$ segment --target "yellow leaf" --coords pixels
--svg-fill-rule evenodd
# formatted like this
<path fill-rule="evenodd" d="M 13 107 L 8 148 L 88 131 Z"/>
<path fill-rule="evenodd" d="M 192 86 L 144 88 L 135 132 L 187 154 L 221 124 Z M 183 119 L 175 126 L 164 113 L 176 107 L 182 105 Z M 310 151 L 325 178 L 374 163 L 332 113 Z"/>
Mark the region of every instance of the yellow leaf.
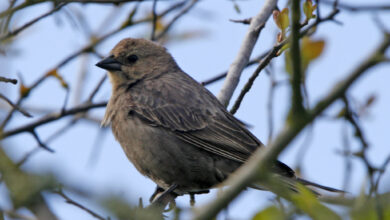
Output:
<path fill-rule="evenodd" d="M 156 25 L 156 31 L 163 31 L 165 29 L 165 25 L 160 18 L 157 18 Z"/>
<path fill-rule="evenodd" d="M 314 11 L 317 7 L 317 5 L 313 5 L 312 1 L 310 0 L 306 0 L 303 4 L 303 10 L 306 17 L 306 20 L 308 20 L 312 18 L 315 18 L 315 15 L 313 13 Z"/>
<path fill-rule="evenodd" d="M 286 29 L 289 25 L 289 12 L 288 8 L 284 8 L 280 13 L 278 17 L 278 22 L 279 20 L 281 30 L 283 31 L 287 30 Z"/>
<path fill-rule="evenodd" d="M 53 69 L 49 71 L 46 73 L 46 76 L 52 76 L 57 77 L 58 75 L 57 69 Z"/>
<path fill-rule="evenodd" d="M 19 90 L 21 98 L 22 97 L 27 97 L 29 94 L 31 90 L 31 88 L 27 87 L 22 83 L 21 82 Z"/>
<path fill-rule="evenodd" d="M 323 40 L 313 41 L 308 37 L 304 37 L 302 40 L 302 47 L 301 45 L 302 55 L 303 59 L 305 59 L 309 62 L 319 57 L 322 53 L 325 45 L 325 41 Z"/>
<path fill-rule="evenodd" d="M 61 75 L 59 75 L 57 69 L 52 69 L 54 70 L 49 70 L 51 71 L 47 72 L 46 76 L 50 77 L 49 76 L 55 77 L 58 81 L 59 80 L 60 83 L 63 88 L 68 89 L 68 85 L 65 81 Z"/>
<path fill-rule="evenodd" d="M 283 32 L 285 32 L 286 29 L 289 25 L 289 19 L 288 14 L 289 16 L 289 12 L 288 8 L 285 8 L 281 11 L 276 11 L 276 9 L 273 13 L 273 17 L 276 24 L 282 31 Z"/>
<path fill-rule="evenodd" d="M 270 206 L 262 210 L 255 215 L 252 219 L 253 220 L 266 220 L 270 219 L 275 220 L 280 220 L 285 219 L 283 214 L 281 210 L 274 206 Z"/>

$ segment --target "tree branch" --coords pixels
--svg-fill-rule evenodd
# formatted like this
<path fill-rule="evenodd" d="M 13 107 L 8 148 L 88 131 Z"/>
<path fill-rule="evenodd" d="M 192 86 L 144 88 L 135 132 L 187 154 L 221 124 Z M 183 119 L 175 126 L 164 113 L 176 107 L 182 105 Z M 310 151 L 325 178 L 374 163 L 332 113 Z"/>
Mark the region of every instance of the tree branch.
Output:
<path fill-rule="evenodd" d="M 242 89 L 231 110 L 229 111 L 233 114 L 235 114 L 244 98 L 251 88 L 255 80 L 263 69 L 269 64 L 272 59 L 278 56 L 278 52 L 289 40 L 284 40 L 276 45 L 265 53 L 256 58 L 247 65 L 248 66 L 259 62 L 258 66 Z M 312 24 L 308 26 L 300 32 L 300 37 L 302 37 L 309 33 L 309 31 L 316 27 L 319 24 L 326 21 L 332 20 L 339 11 L 335 9 L 327 16 L 323 18 L 319 18 Z M 202 83 L 202 85 L 206 85 L 222 78 L 227 75 L 220 75 Z M 258 62 L 257 59 L 261 59 Z"/>
<path fill-rule="evenodd" d="M 386 33 L 384 39 L 372 55 L 362 62 L 360 64 L 348 77 L 336 84 L 327 96 L 317 103 L 317 104 L 312 110 L 308 111 L 307 116 L 297 123 L 286 123 L 283 129 L 270 145 L 265 148 L 259 148 L 249 160 L 246 164 L 241 167 L 232 175 L 226 180 L 224 185 L 230 186 L 227 190 L 223 191 L 214 201 L 200 208 L 194 212 L 193 219 L 199 220 L 204 219 L 212 219 L 221 210 L 255 179 L 262 175 L 266 174 L 269 166 L 287 146 L 304 128 L 333 103 L 338 99 L 343 97 L 348 88 L 361 76 L 369 69 L 375 65 L 384 61 L 383 56 L 384 52 L 390 45 L 390 35 Z"/>
<path fill-rule="evenodd" d="M 17 80 L 15 79 L 11 79 L 4 77 L 0 76 L 0 82 L 4 82 L 8 83 L 17 84 Z"/>
<path fill-rule="evenodd" d="M 6 131 L 2 134 L 0 134 L 0 140 L 19 133 L 27 132 L 31 131 L 40 126 L 51 122 L 57 120 L 66 116 L 73 115 L 87 111 L 94 108 L 105 107 L 107 103 L 108 102 L 102 102 L 98 103 L 85 105 L 81 105 L 68 110 L 61 111 L 60 113 L 55 113 L 47 115 L 36 121 L 29 124 L 23 125 L 17 128 Z"/>
<path fill-rule="evenodd" d="M 15 109 L 21 113 L 25 116 L 28 117 L 32 117 L 32 115 L 26 111 L 24 110 L 19 106 L 11 102 L 13 101 L 10 100 L 6 97 L 0 93 L 0 99 L 3 99 L 5 101 Z"/>
<path fill-rule="evenodd" d="M 263 6 L 258 15 L 253 18 L 250 25 L 242 44 L 238 54 L 234 61 L 231 65 L 228 72 L 227 77 L 217 97 L 221 103 L 225 106 L 227 106 L 232 96 L 234 91 L 237 86 L 242 72 L 244 68 L 247 64 L 260 32 L 265 23 L 271 15 L 273 10 L 276 6 L 277 0 L 266 0 Z"/>
<path fill-rule="evenodd" d="M 58 190 L 60 191 L 55 191 L 55 193 L 59 195 L 63 198 L 64 198 L 66 203 L 73 205 L 85 211 L 91 215 L 95 218 L 101 220 L 106 220 L 106 218 L 105 218 L 88 208 L 72 199 L 65 194 L 62 190 Z"/>
<path fill-rule="evenodd" d="M 0 37 L 0 41 L 2 41 L 16 35 L 25 29 L 36 23 L 42 19 L 48 16 L 49 16 L 55 12 L 56 12 L 62 8 L 62 7 L 66 5 L 66 3 L 61 3 L 54 8 L 48 12 L 36 18 L 25 24 L 19 28 L 18 28 L 13 31 L 11 31 L 4 35 Z"/>
<path fill-rule="evenodd" d="M 132 16 L 129 16 L 127 20 L 118 28 L 104 35 L 99 38 L 91 38 L 91 41 L 87 45 L 71 54 L 64 59 L 54 67 L 50 70 L 55 71 L 59 69 L 67 64 L 74 59 L 81 55 L 81 54 L 93 52 L 95 47 L 102 42 L 108 38 L 120 32 L 128 27 L 143 23 L 148 22 L 152 20 L 152 18 L 148 17 L 135 21 L 132 21 Z M 186 1 L 182 1 L 177 3 L 173 4 L 162 12 L 157 16 L 161 17 L 165 16 L 171 12 L 185 5 Z M 28 87 L 30 93 L 35 87 L 37 87 L 43 82 L 51 75 L 45 73 L 34 82 L 32 86 Z M 0 129 L 3 129 L 12 117 L 14 110 L 11 110 L 7 115 L 1 124 Z M 16 103 L 16 105 L 20 105 L 25 97 L 21 96 Z M 29 3 L 40 2 L 41 0 L 35 1 L 28 1 Z M 132 15 L 136 12 L 136 7 L 130 14 Z"/>
<path fill-rule="evenodd" d="M 292 0 L 292 11 L 291 42 L 291 50 L 290 57 L 292 69 L 291 85 L 292 89 L 291 109 L 292 117 L 291 119 L 296 119 L 304 113 L 303 100 L 301 87 L 302 85 L 302 69 L 301 65 L 300 44 L 300 25 L 301 27 L 300 20 L 300 0 Z"/>
<path fill-rule="evenodd" d="M 386 11 L 390 10 L 390 4 L 385 4 L 367 5 L 353 5 L 345 3 L 338 3 L 338 8 L 347 10 L 353 12 L 365 12 L 382 11 Z M 329 5 L 333 5 L 335 3 L 332 1 L 325 0 L 327 1 L 322 0 L 321 3 Z"/>

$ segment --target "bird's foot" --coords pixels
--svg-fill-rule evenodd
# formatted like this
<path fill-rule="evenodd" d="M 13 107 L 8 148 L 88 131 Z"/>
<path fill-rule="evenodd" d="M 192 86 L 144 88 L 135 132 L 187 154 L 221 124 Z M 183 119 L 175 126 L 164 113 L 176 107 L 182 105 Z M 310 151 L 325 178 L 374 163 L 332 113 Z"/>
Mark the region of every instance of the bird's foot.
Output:
<path fill-rule="evenodd" d="M 149 199 L 150 203 L 153 203 L 153 201 L 156 197 L 157 196 L 161 193 L 164 192 L 164 189 L 161 187 L 157 185 L 155 190 L 154 192 Z"/>
<path fill-rule="evenodd" d="M 163 208 L 167 205 L 170 204 L 170 206 L 169 210 L 171 210 L 175 205 L 175 199 L 178 195 L 174 192 L 173 191 L 179 186 L 176 184 L 172 184 L 169 188 L 165 190 L 162 188 L 158 186 L 153 194 L 150 199 L 152 204 L 151 206 Z"/>

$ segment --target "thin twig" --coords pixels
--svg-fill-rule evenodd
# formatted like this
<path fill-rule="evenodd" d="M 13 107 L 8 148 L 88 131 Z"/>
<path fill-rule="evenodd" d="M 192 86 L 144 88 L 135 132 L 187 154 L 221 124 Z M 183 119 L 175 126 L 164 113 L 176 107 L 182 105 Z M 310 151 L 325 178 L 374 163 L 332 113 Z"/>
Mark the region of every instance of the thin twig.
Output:
<path fill-rule="evenodd" d="M 375 180 L 374 191 L 377 191 L 379 186 L 380 181 L 382 177 L 385 172 L 386 168 L 390 163 L 390 155 L 387 156 L 387 157 L 380 168 L 379 167 L 379 172 L 376 182 Z"/>
<path fill-rule="evenodd" d="M 277 44 L 264 55 L 260 56 L 261 57 L 262 57 L 257 68 L 244 86 L 230 111 L 233 114 L 237 111 L 241 104 L 246 94 L 248 93 L 252 86 L 255 80 L 258 76 L 261 71 L 269 64 L 271 60 L 277 56 L 278 56 L 278 52 L 288 41 L 288 39 Z M 300 37 L 302 37 L 309 33 L 312 29 L 316 27 L 319 23 L 327 21 L 332 20 L 334 17 L 338 12 L 337 8 L 336 10 L 332 11 L 329 15 L 322 19 L 318 19 L 312 24 L 300 32 Z"/>
<path fill-rule="evenodd" d="M 48 137 L 45 141 L 46 144 L 50 143 L 52 141 L 56 138 L 57 138 L 61 135 L 65 134 L 66 130 L 70 129 L 76 123 L 77 123 L 80 118 L 78 117 L 76 117 L 74 118 L 64 126 L 59 129 Z M 28 161 L 28 159 L 41 150 L 42 149 L 39 144 L 38 146 L 34 147 L 31 151 L 27 152 L 16 164 L 19 168 L 21 166 Z"/>
<path fill-rule="evenodd" d="M 244 86 L 241 92 L 235 102 L 230 112 L 233 114 L 238 110 L 243 99 L 246 94 L 251 88 L 255 80 L 258 76 L 261 71 L 262 70 L 266 67 L 273 58 L 276 57 L 277 53 L 280 49 L 285 43 L 285 42 L 275 45 L 273 48 L 260 62 L 258 66 L 252 75 L 248 80 L 248 81 Z"/>
<path fill-rule="evenodd" d="M 152 1 L 150 0 L 56 0 L 56 3 L 84 3 L 82 4 L 89 3 L 96 3 L 107 4 L 111 4 L 128 3 L 133 2 Z M 52 0 L 34 0 L 32 1 L 26 1 L 21 4 L 20 4 L 15 7 L 7 9 L 1 12 L 0 13 L 0 18 L 7 16 L 16 12 L 17 11 L 21 10 L 30 6 L 47 2 L 52 2 Z M 170 0 L 166 0 L 164 1 L 168 1 Z"/>
<path fill-rule="evenodd" d="M 30 132 L 36 140 L 39 146 L 44 149 L 52 153 L 54 152 L 54 150 L 50 148 L 44 143 L 43 143 L 38 135 L 34 129 L 32 129 L 28 132 Z"/>
<path fill-rule="evenodd" d="M 248 18 L 246 19 L 237 20 L 235 19 L 229 19 L 229 21 L 236 23 L 238 23 L 247 24 L 247 25 L 251 23 L 252 18 Z"/>
<path fill-rule="evenodd" d="M 28 132 L 40 126 L 57 120 L 64 117 L 80 113 L 96 108 L 105 107 L 107 103 L 108 102 L 102 102 L 98 103 L 90 104 L 86 105 L 82 105 L 63 111 L 59 113 L 55 113 L 47 115 L 36 121 L 29 124 L 23 125 L 17 128 L 6 131 L 3 132 L 0 137 L 0 140 L 19 133 Z"/>
<path fill-rule="evenodd" d="M 91 93 L 87 101 L 90 102 L 92 102 L 93 99 L 103 84 L 104 82 L 107 78 L 107 74 L 104 74 L 104 75 L 100 80 L 94 89 Z"/>
<path fill-rule="evenodd" d="M 28 22 L 22 26 L 21 27 L 9 32 L 3 36 L 0 36 L 0 41 L 7 39 L 16 35 L 27 28 L 36 23 L 42 19 L 48 16 L 49 16 L 55 12 L 56 12 L 62 8 L 62 7 L 66 5 L 66 3 L 60 3 L 54 8 L 48 12 L 43 14 L 40 16 L 34 19 L 29 22 Z"/>
<path fill-rule="evenodd" d="M 309 25 L 301 31 L 301 36 L 303 36 L 309 33 L 314 28 L 319 24 L 326 21 L 334 21 L 334 17 L 339 13 L 339 11 L 336 7 L 329 15 L 323 18 L 317 18 L 315 22 Z M 227 71 L 225 71 L 209 79 L 203 81 L 203 82 L 200 83 L 205 86 L 213 83 L 223 79 L 227 76 Z M 245 68 L 251 66 L 255 64 L 257 64 L 275 48 L 273 47 L 265 52 L 249 61 Z"/>
<path fill-rule="evenodd" d="M 351 150 L 350 141 L 348 135 L 348 128 L 345 123 L 344 126 L 342 130 L 342 143 L 343 149 L 342 154 L 345 158 L 345 166 L 344 173 L 343 186 L 343 190 L 347 190 L 349 188 L 351 177 L 353 166 L 352 168 L 351 154 Z"/>
<path fill-rule="evenodd" d="M 166 25 L 165 29 L 154 38 L 157 39 L 161 39 L 170 29 L 176 21 L 190 10 L 199 0 L 192 0 L 190 4 L 186 7 L 181 10 L 170 22 L 170 23 Z"/>
<path fill-rule="evenodd" d="M 153 0 L 152 13 L 153 18 L 152 22 L 152 26 L 151 41 L 155 41 L 155 35 L 157 24 L 157 20 L 158 18 L 156 13 L 157 1 L 159 0 Z"/>
<path fill-rule="evenodd" d="M 274 123 L 274 112 L 273 105 L 275 90 L 278 84 L 277 83 L 275 80 L 275 77 L 273 71 L 269 72 L 270 84 L 269 94 L 267 102 L 267 113 L 268 131 L 268 138 L 267 143 L 269 143 L 271 142 L 273 137 Z"/>
<path fill-rule="evenodd" d="M 25 116 L 28 117 L 32 117 L 32 115 L 25 110 L 23 109 L 19 106 L 11 102 L 13 101 L 10 100 L 2 94 L 0 92 L 0 99 L 3 99 L 5 101 L 15 109 L 21 113 Z"/>
<path fill-rule="evenodd" d="M 66 203 L 73 205 L 85 211 L 97 219 L 102 220 L 106 220 L 109 218 L 105 218 L 88 208 L 78 202 L 77 202 L 69 197 L 61 190 L 57 191 L 54 192 L 59 195 L 63 198 L 64 198 Z"/>
<path fill-rule="evenodd" d="M 248 62 L 253 49 L 256 43 L 261 30 L 272 13 L 273 10 L 276 6 L 277 0 L 266 0 L 263 6 L 260 11 L 252 20 L 248 30 L 240 48 L 240 50 L 237 56 L 234 61 L 231 65 L 228 72 L 227 76 L 221 89 L 217 96 L 220 102 L 225 106 L 227 106 L 232 96 L 234 91 L 237 86 L 242 72 L 244 68 Z"/>
<path fill-rule="evenodd" d="M 195 211 L 193 218 L 197 220 L 206 219 L 212 219 L 243 190 L 254 180 L 258 179 L 259 175 L 266 175 L 270 165 L 276 158 L 297 135 L 310 123 L 319 115 L 332 104 L 341 97 L 342 97 L 354 82 L 367 72 L 367 70 L 383 61 L 384 60 L 377 57 L 380 57 L 390 45 L 390 35 L 386 34 L 384 39 L 379 46 L 373 53 L 373 54 L 357 66 L 355 70 L 343 80 L 336 84 L 326 97 L 319 101 L 315 107 L 307 113 L 307 117 L 304 118 L 297 123 L 286 123 L 283 129 L 270 145 L 265 148 L 259 148 L 246 163 L 225 181 L 224 185 L 229 185 L 230 187 L 222 192 L 215 200 L 201 207 Z"/>
<path fill-rule="evenodd" d="M 0 82 L 4 82 L 8 83 L 17 84 L 17 80 L 16 79 L 12 79 L 0 76 Z"/>
<path fill-rule="evenodd" d="M 386 11 L 390 10 L 390 4 L 379 4 L 373 5 L 375 4 L 369 5 L 354 5 L 346 3 L 338 3 L 338 8 L 353 12 L 370 12 L 374 11 L 377 12 L 382 11 Z M 334 1 L 322 0 L 321 3 L 329 5 L 333 5 L 334 3 Z"/>
<path fill-rule="evenodd" d="M 128 27 L 147 22 L 148 22 L 152 19 L 148 17 L 141 19 L 137 21 L 132 21 L 131 15 L 125 23 L 118 28 L 106 34 L 99 38 L 93 40 L 87 45 L 71 54 L 56 65 L 52 70 L 57 70 L 65 65 L 82 54 L 87 53 L 93 52 L 95 47 L 96 46 L 108 38 L 122 31 Z M 161 17 L 165 16 L 171 12 L 185 5 L 186 1 L 183 1 L 176 3 L 171 6 L 162 12 L 159 16 Z M 33 83 L 33 85 L 29 87 L 30 92 L 47 79 L 49 75 L 45 73 Z M 0 126 L 0 129 L 3 129 L 13 116 L 14 109 L 7 113 L 7 115 Z M 25 97 L 20 97 L 16 103 L 16 105 L 20 105 Z M 33 3 L 36 1 L 27 1 Z M 136 7 L 133 11 L 136 11 Z M 36 0 L 39 1 L 41 0 Z"/>
<path fill-rule="evenodd" d="M 213 83 L 223 79 L 226 77 L 227 73 L 227 71 L 225 71 L 210 78 L 201 82 L 202 85 L 205 86 L 206 86 Z M 249 61 L 245 68 L 249 67 L 255 64 L 259 64 L 257 63 L 266 56 L 270 50 L 256 57 Z"/>

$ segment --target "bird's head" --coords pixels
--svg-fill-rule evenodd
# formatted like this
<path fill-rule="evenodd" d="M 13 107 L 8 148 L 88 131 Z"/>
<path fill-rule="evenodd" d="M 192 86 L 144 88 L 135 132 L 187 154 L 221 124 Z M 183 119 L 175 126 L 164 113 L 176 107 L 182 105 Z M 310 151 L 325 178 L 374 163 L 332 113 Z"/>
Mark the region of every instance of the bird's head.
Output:
<path fill-rule="evenodd" d="M 147 77 L 152 77 L 156 75 L 164 73 L 178 67 L 171 55 L 167 52 L 165 48 L 155 43 L 144 39 L 137 39 L 127 38 L 120 41 L 112 50 L 109 56 L 97 63 L 96 66 L 108 70 L 110 79 L 114 87 L 126 83 L 135 81 Z"/>

